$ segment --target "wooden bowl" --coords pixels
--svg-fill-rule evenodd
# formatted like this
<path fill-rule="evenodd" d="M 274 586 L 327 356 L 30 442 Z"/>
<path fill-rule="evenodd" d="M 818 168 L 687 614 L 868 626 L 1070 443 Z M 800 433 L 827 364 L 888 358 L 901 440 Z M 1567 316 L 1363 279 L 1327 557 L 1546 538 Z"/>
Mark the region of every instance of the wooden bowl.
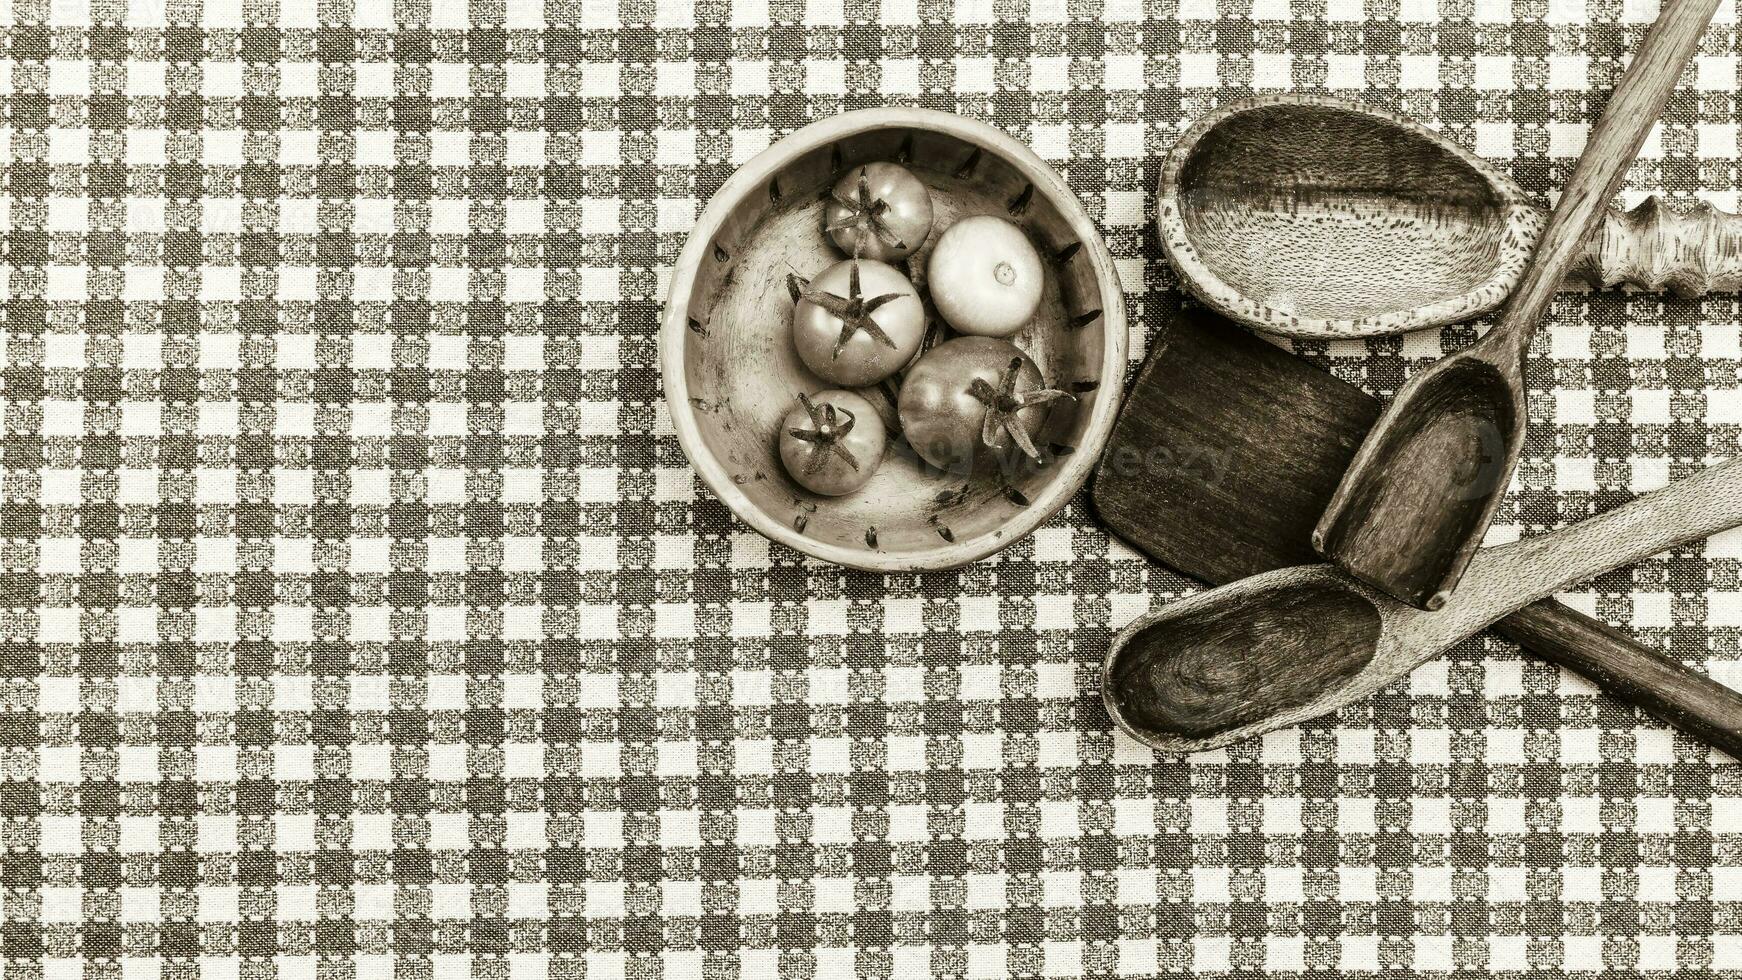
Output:
<path fill-rule="evenodd" d="M 845 113 L 804 127 L 758 155 L 731 177 L 707 205 L 676 263 L 661 332 L 661 358 L 667 401 L 680 444 L 702 479 L 736 516 L 769 538 L 826 561 L 874 571 L 919 571 L 954 567 L 990 555 L 1027 535 L 1065 504 L 1087 478 L 1111 431 L 1123 378 L 1127 340 L 1121 288 L 1103 239 L 1065 182 L 1029 149 L 991 126 L 938 111 L 890 107 Z M 803 489 L 788 476 L 777 454 L 778 425 L 799 394 L 834 388 L 805 369 L 792 344 L 789 272 L 807 279 L 844 257 L 822 233 L 824 200 L 839 176 L 855 165 L 880 160 L 901 161 L 926 183 L 934 201 L 934 223 L 927 244 L 900 265 L 925 295 L 925 270 L 932 242 L 960 216 L 998 214 L 1020 225 L 1043 256 L 1047 279 L 1040 308 L 1030 325 L 1011 339 L 1039 365 L 1046 383 L 1076 392 L 1077 400 L 1055 402 L 1039 439 L 1045 465 L 979 467 L 964 476 L 926 467 L 898 436 L 867 486 L 847 496 L 823 497 Z M 896 423 L 891 388 L 860 389 Z M 928 302 L 928 348 L 950 334 Z"/>

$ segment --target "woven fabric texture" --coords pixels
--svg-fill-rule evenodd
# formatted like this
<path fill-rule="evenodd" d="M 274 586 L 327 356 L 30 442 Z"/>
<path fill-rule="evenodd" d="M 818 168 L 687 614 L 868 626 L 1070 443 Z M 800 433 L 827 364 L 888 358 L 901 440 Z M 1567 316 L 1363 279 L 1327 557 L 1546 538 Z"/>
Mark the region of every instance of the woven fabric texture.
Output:
<path fill-rule="evenodd" d="M 808 561 L 739 525 L 691 474 L 664 409 L 655 338 L 670 266 L 703 204 L 736 166 L 805 122 L 885 102 L 924 105 L 983 119 L 1028 142 L 1064 175 L 1103 230 L 1125 281 L 1134 368 L 1175 300 L 1150 220 L 1158 160 L 1189 120 L 1227 99 L 1269 91 L 1321 91 L 1412 114 L 1490 159 L 1545 203 L 1567 175 L 1605 96 L 1657 10 L 1649 0 L 748 0 L 742 3 L 365 0 L 23 0 L 0 14 L 4 312 L 0 335 L 0 959 L 13 978 L 714 978 L 1223 976 L 1261 971 L 1742 974 L 1742 767 L 1493 638 L 1477 638 L 1339 715 L 1213 754 L 1161 758 L 1113 732 L 1097 696 L 1098 666 L 1113 628 L 1198 586 L 1109 539 L 1080 497 L 1030 539 L 957 573 L 875 576 Z M 1742 451 L 1742 312 L 1736 300 L 1566 292 L 1531 353 L 1531 436 L 1495 539 L 1552 529 Z M 1731 536 L 1608 575 L 1565 598 L 1721 680 L 1742 682 L 1742 537 Z M 1626 195 L 1738 204 L 1738 32 L 1727 3 L 1628 180 Z M 1296 347 L 1378 395 L 1475 333 L 1467 326 L 1395 339 Z"/>

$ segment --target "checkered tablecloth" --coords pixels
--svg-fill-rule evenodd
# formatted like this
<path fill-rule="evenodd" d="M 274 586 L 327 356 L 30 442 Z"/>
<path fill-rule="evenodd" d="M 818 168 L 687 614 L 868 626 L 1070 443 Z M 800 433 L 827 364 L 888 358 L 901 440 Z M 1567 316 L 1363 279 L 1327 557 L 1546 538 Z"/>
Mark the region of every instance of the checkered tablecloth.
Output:
<path fill-rule="evenodd" d="M 0 960 L 5 978 L 626 978 L 1057 977 L 1276 972 L 1742 973 L 1742 767 L 1490 637 L 1472 641 L 1339 716 L 1211 755 L 1161 758 L 1112 732 L 1095 685 L 1111 629 L 1197 587 L 1110 540 L 1079 498 L 1031 539 L 957 573 L 878 577 L 807 561 L 737 524 L 689 471 L 663 405 L 655 335 L 669 268 L 702 204 L 736 166 L 807 120 L 892 101 L 987 119 L 1033 145 L 1076 189 L 1119 260 L 1139 359 L 1174 288 L 1148 220 L 1158 159 L 1189 120 L 1223 100 L 1269 90 L 1324 91 L 1416 115 L 1495 161 L 1543 200 L 1564 180 L 1607 91 L 1657 9 L 1649 0 L 713 0 L 705 3 L 374 0 L 24 0 L 0 15 L 0 275 Z M 1497 537 L 1556 527 L 1742 449 L 1742 312 L 1737 301 L 1565 293 L 1530 360 L 1532 434 Z M 1742 537 L 1612 573 L 1567 599 L 1723 680 L 1742 681 Z M 1726 3 L 1627 188 L 1738 205 L 1738 31 Z M 1297 348 L 1380 394 L 1474 329 Z"/>

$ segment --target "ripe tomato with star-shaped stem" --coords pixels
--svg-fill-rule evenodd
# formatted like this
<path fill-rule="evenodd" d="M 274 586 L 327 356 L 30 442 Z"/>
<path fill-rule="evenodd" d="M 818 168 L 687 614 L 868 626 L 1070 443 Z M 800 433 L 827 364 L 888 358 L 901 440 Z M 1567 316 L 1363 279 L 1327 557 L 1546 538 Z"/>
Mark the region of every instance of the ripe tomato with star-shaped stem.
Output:
<path fill-rule="evenodd" d="M 798 404 L 786 414 L 780 428 L 779 451 L 783 463 L 794 480 L 812 492 L 835 497 L 858 489 L 868 481 L 882 459 L 887 447 L 887 435 L 881 418 L 868 400 L 851 391 L 831 390 L 810 395 L 798 394 Z"/>
<path fill-rule="evenodd" d="M 1068 392 L 1046 386 L 1038 366 L 1016 346 L 1002 339 L 971 336 L 955 338 L 929 350 L 904 377 L 898 400 L 898 415 L 905 439 L 925 461 L 942 470 L 964 470 L 982 455 L 1016 449 L 1037 464 L 1044 459 L 1034 441 L 1045 423 L 1052 402 L 1076 397 Z"/>
<path fill-rule="evenodd" d="M 896 163 L 874 162 L 849 170 L 833 187 L 825 213 L 825 230 L 837 247 L 849 255 L 886 262 L 906 257 L 925 244 L 933 222 L 933 207 L 927 187 L 910 171 Z"/>
<path fill-rule="evenodd" d="M 925 336 L 925 313 L 917 292 L 905 275 L 884 262 L 851 258 L 829 267 L 807 283 L 796 276 L 789 276 L 789 287 L 797 298 L 793 313 L 793 341 L 803 364 L 822 379 L 847 388 L 873 385 L 910 363 Z"/>

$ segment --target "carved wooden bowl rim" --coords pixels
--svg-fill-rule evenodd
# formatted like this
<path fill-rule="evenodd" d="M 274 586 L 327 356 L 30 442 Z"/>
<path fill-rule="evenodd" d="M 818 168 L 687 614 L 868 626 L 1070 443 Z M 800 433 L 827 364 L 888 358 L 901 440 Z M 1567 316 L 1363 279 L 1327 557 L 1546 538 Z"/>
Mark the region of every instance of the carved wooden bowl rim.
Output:
<path fill-rule="evenodd" d="M 1502 303 L 1517 284 L 1531 256 L 1540 220 L 1517 184 L 1470 151 L 1414 120 L 1363 104 L 1318 95 L 1292 93 L 1245 98 L 1229 102 L 1199 118 L 1181 137 L 1166 157 L 1157 187 L 1157 224 L 1161 245 L 1188 290 L 1220 313 L 1265 332 L 1314 339 L 1391 335 L 1464 321 L 1492 311 Z M 1288 105 L 1313 106 L 1362 116 L 1415 132 L 1465 164 L 1495 191 L 1505 223 L 1493 269 L 1484 281 L 1466 293 L 1429 304 L 1376 316 L 1346 319 L 1323 319 L 1280 310 L 1252 299 L 1219 277 L 1201 258 L 1186 228 L 1179 201 L 1181 173 L 1202 141 L 1215 129 L 1244 113 Z"/>
<path fill-rule="evenodd" d="M 736 517 L 766 537 L 819 559 L 867 571 L 908 572 L 948 569 L 984 558 L 1023 539 L 1063 507 L 1087 481 L 1111 433 L 1123 390 L 1128 338 L 1122 286 L 1100 230 L 1065 181 L 1026 145 L 986 123 L 938 110 L 893 106 L 850 111 L 805 125 L 762 151 L 731 175 L 709 201 L 688 237 L 674 265 L 658 342 L 665 398 L 681 448 L 706 485 Z M 841 140 L 882 129 L 918 130 L 941 133 L 996 155 L 1023 175 L 1066 221 L 1092 265 L 1101 311 L 1098 328 L 1104 332 L 1099 370 L 1100 385 L 1081 439 L 1071 454 L 1056 461 L 1053 475 L 1022 509 L 989 531 L 922 552 L 889 553 L 866 547 L 844 546 L 810 537 L 761 508 L 740 489 L 704 437 L 690 395 L 684 352 L 691 339 L 688 321 L 697 268 L 710 252 L 722 225 L 747 195 L 765 193 L 769 180 L 803 155 Z"/>

